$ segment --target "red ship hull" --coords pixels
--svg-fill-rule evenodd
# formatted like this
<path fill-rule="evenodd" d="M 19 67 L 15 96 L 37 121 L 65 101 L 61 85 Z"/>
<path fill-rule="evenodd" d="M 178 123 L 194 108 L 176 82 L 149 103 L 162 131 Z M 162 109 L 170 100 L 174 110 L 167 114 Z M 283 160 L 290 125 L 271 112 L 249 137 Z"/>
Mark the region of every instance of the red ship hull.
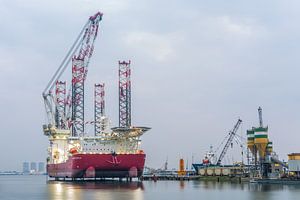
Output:
<path fill-rule="evenodd" d="M 47 164 L 47 172 L 50 177 L 59 178 L 95 178 L 132 177 L 140 177 L 143 172 L 145 160 L 145 154 L 141 153 L 142 154 L 117 154 L 119 155 L 111 154 L 76 154 L 70 157 L 66 162 L 57 164 Z"/>

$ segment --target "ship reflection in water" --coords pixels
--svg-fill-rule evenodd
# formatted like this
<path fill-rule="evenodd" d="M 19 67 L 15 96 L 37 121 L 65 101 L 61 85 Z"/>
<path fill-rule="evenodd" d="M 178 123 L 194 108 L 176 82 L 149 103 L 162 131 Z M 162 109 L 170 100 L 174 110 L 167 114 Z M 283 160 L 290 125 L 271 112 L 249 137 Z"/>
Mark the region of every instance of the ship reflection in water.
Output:
<path fill-rule="evenodd" d="M 0 176 L 0 199 L 6 200 L 15 199 L 23 199 L 38 200 L 42 199 L 55 200 L 92 200 L 96 199 L 107 200 L 158 200 L 162 199 L 181 200 L 194 200 L 198 199 L 219 200 L 230 200 L 234 199 L 243 200 L 272 200 L 299 199 L 300 189 L 300 185 L 281 185 L 267 184 L 245 183 L 226 182 L 204 181 L 193 180 L 187 181 L 158 181 L 130 182 L 108 181 L 80 181 L 76 182 L 66 181 L 46 181 L 44 176 L 10 176 Z"/>
<path fill-rule="evenodd" d="M 97 199 L 101 197 L 101 200 L 109 200 L 121 198 L 134 200 L 138 200 L 142 199 L 143 191 L 144 190 L 142 182 L 129 182 L 107 181 L 98 182 L 90 181 L 67 182 L 53 181 L 47 181 L 48 195 L 48 200 L 60 200 L 71 199 L 78 200 L 93 199 Z"/>

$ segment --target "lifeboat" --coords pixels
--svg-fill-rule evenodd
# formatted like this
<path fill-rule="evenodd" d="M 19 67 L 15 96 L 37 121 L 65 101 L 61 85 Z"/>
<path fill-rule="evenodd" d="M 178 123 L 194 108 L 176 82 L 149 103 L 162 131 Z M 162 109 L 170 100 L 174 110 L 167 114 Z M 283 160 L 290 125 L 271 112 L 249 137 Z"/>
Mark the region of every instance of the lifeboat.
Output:
<path fill-rule="evenodd" d="M 76 148 L 72 148 L 68 151 L 72 154 L 74 154 L 78 153 L 78 150 Z"/>

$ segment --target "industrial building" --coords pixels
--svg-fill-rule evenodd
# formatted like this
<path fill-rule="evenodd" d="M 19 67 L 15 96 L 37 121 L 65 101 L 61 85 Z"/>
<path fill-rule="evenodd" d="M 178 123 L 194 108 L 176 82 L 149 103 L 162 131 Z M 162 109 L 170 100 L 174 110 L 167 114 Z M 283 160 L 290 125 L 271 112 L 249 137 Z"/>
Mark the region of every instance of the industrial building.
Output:
<path fill-rule="evenodd" d="M 284 170 L 288 168 L 287 164 L 283 162 L 278 159 L 278 155 L 273 151 L 273 142 L 269 139 L 268 130 L 268 126 L 263 126 L 262 111 L 261 107 L 258 108 L 259 123 L 259 127 L 253 127 L 247 131 L 247 144 L 248 148 L 253 156 L 251 164 L 252 164 L 251 173 L 252 178 L 280 178 L 284 171 Z"/>
<path fill-rule="evenodd" d="M 299 178 L 300 176 L 300 153 L 292 153 L 288 155 L 288 163 L 290 175 L 295 176 Z"/>
<path fill-rule="evenodd" d="M 25 174 L 41 174 L 45 173 L 45 163 L 43 162 L 32 162 L 34 161 L 29 162 L 25 161 L 27 162 L 23 162 L 22 167 L 22 173 Z"/>

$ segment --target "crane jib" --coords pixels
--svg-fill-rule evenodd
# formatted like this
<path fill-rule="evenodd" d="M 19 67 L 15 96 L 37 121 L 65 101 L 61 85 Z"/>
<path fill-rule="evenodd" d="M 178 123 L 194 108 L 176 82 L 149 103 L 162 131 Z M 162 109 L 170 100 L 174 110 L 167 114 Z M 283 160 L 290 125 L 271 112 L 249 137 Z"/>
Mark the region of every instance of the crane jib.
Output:
<path fill-rule="evenodd" d="M 58 68 L 48 83 L 42 94 L 43 94 L 44 99 L 49 93 L 51 89 L 52 90 L 55 85 L 55 83 L 61 76 L 67 67 L 75 53 L 81 45 L 83 41 L 83 34 L 86 30 L 88 26 L 92 23 L 92 24 L 99 23 L 102 19 L 103 14 L 100 12 L 97 13 L 89 18 L 89 19 L 85 24 L 77 37 L 66 55 Z M 97 37 L 97 33 L 96 31 L 95 38 Z"/>
<path fill-rule="evenodd" d="M 54 87 L 68 67 L 70 62 L 74 62 L 74 59 L 79 58 L 83 61 L 82 66 L 83 67 L 82 74 L 76 77 L 83 77 L 81 85 L 83 85 L 85 79 L 87 75 L 87 70 L 89 63 L 90 58 L 91 58 L 94 51 L 94 43 L 97 36 L 98 32 L 99 23 L 102 19 L 103 14 L 101 12 L 97 12 L 95 15 L 91 16 L 88 20 L 84 25 L 79 34 L 76 38 L 74 42 L 61 63 L 48 83 L 42 94 L 44 101 L 48 120 L 48 124 L 57 124 L 57 118 L 56 114 L 57 114 L 56 108 L 58 103 L 54 96 L 52 91 Z M 62 120 L 67 120 L 68 116 L 64 116 Z"/>
<path fill-rule="evenodd" d="M 230 145 L 231 144 L 234 137 L 239 127 L 242 122 L 241 118 L 240 120 L 239 118 L 233 129 L 229 134 L 230 135 L 220 155 L 217 161 L 216 165 L 220 165 L 222 160 L 224 157 Z"/>

